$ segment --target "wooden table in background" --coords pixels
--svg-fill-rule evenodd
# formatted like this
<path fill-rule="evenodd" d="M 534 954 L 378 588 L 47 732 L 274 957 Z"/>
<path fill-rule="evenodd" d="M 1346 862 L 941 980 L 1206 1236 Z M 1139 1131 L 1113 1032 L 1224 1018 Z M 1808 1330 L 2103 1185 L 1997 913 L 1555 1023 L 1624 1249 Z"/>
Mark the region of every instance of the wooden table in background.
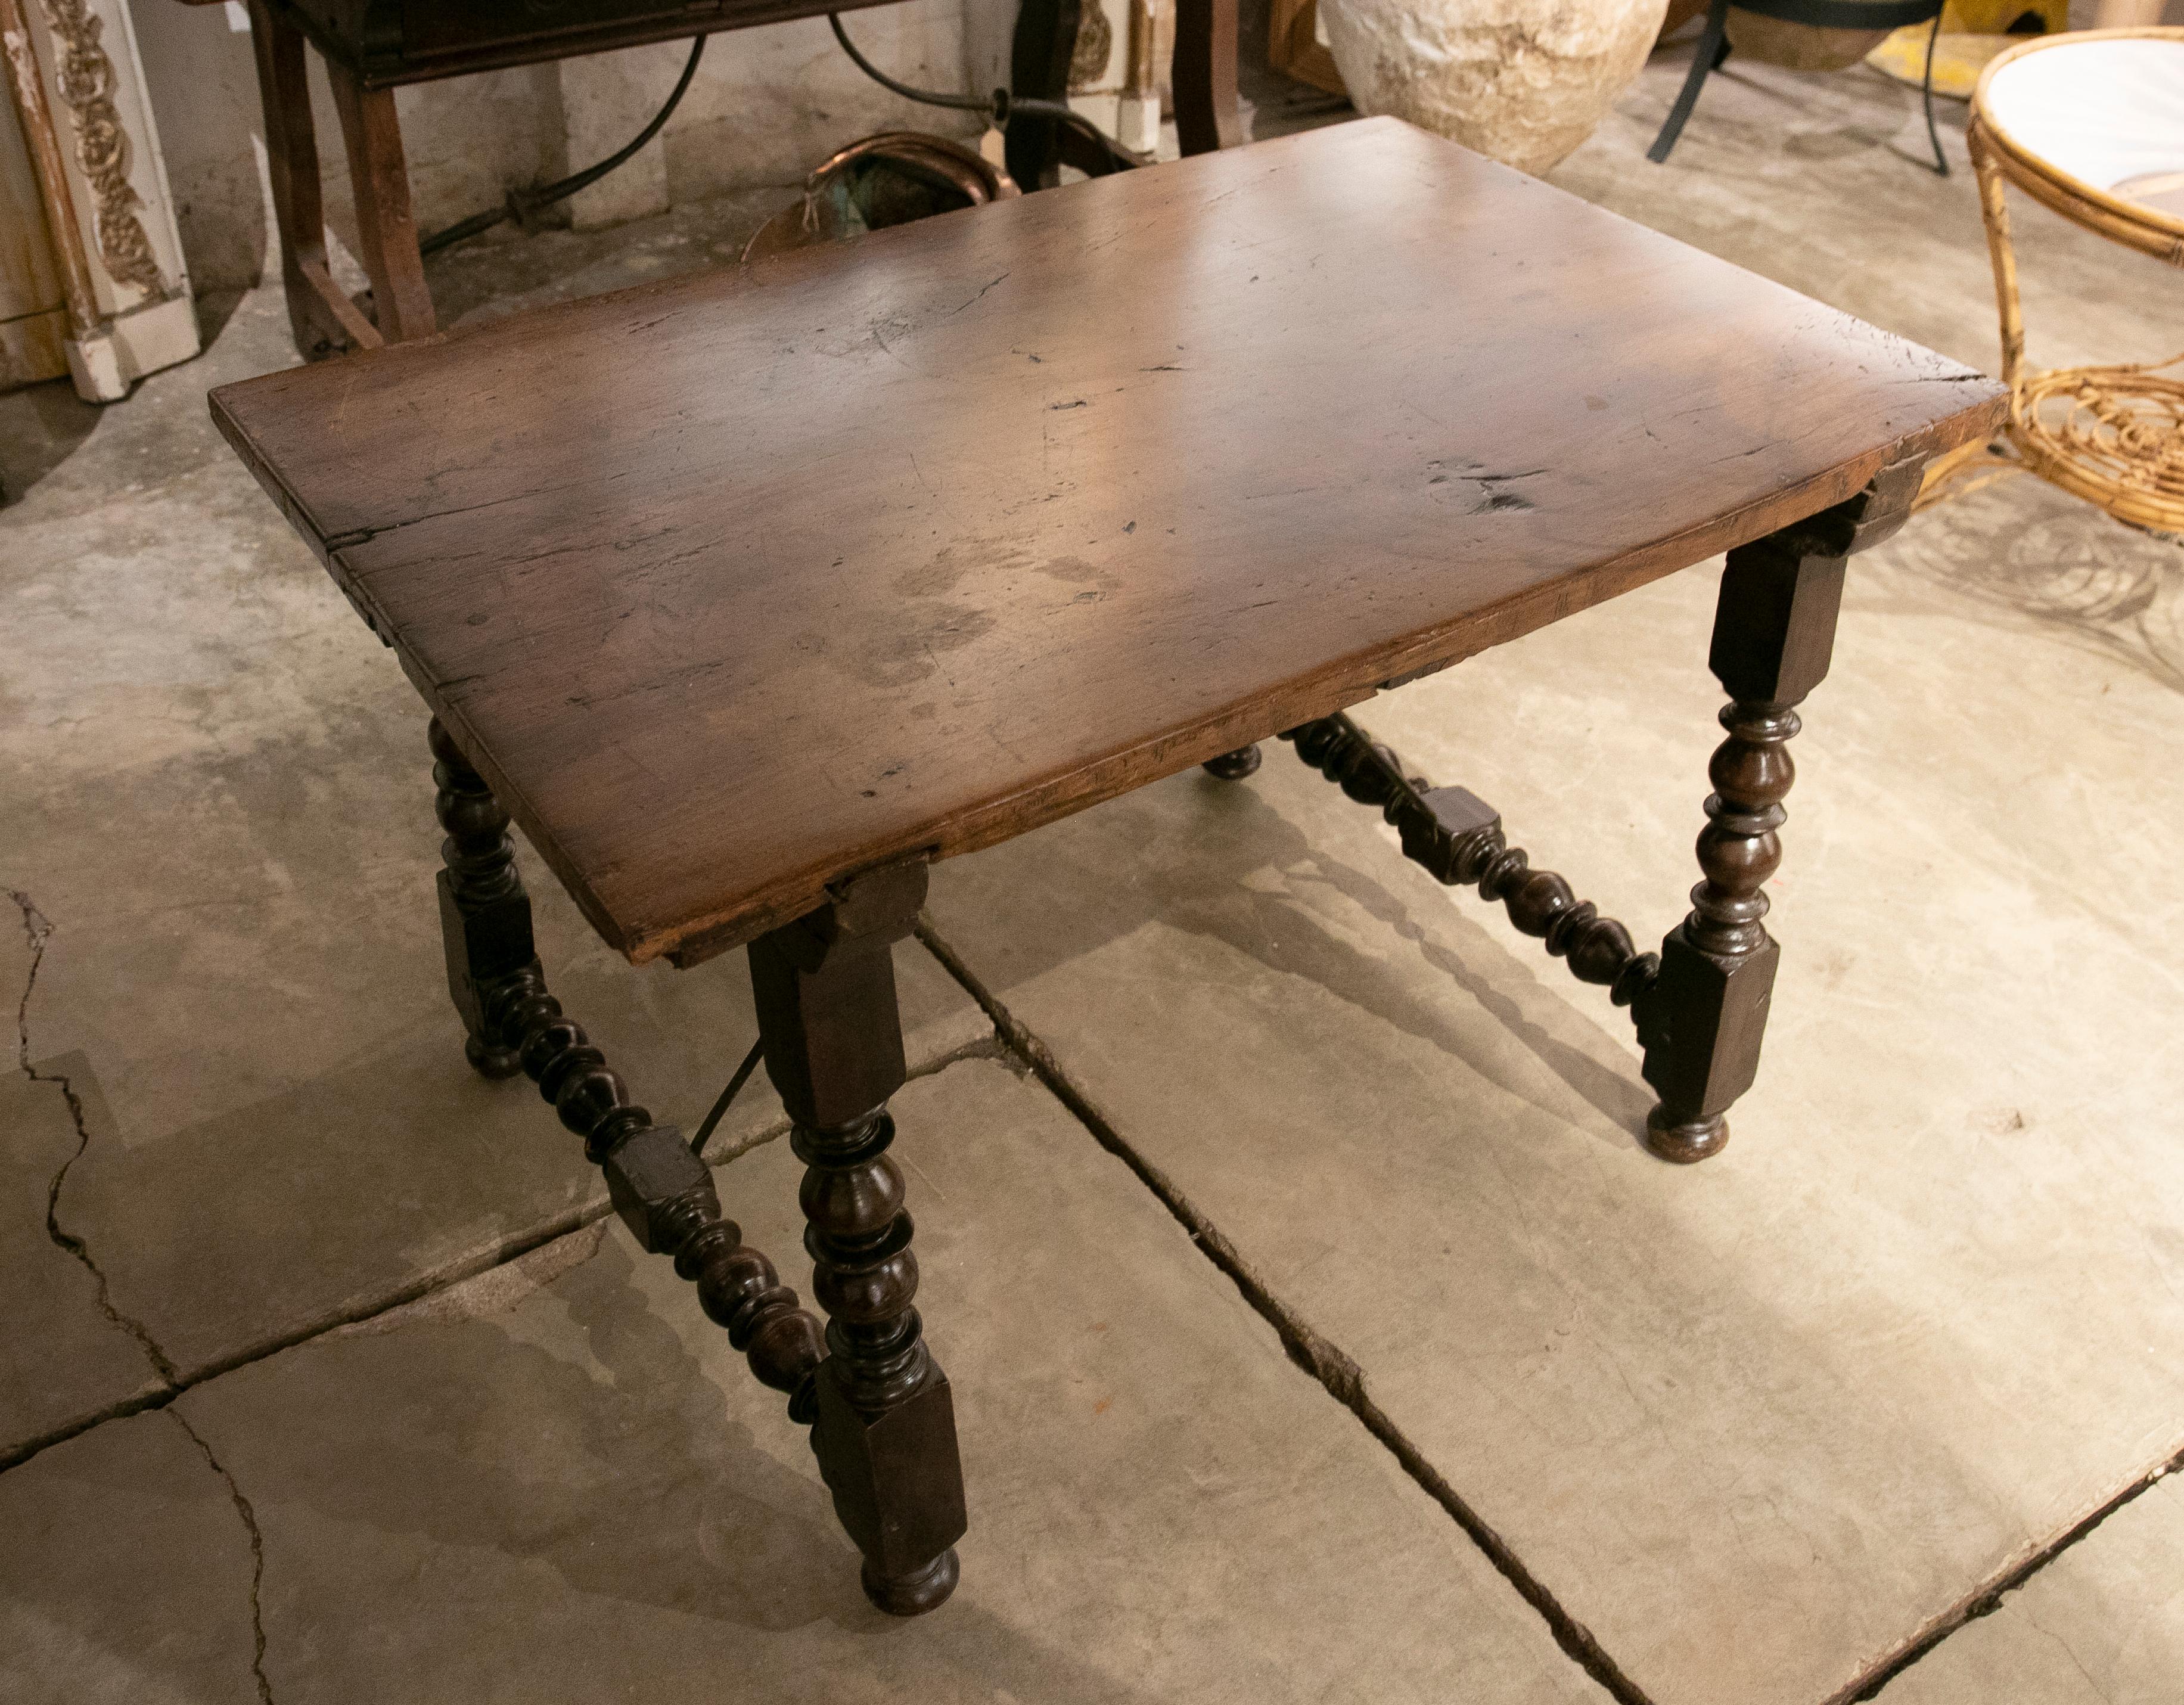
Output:
<path fill-rule="evenodd" d="M 1240 778 L 1274 734 L 1400 828 L 1404 851 L 1445 882 L 1473 883 L 1635 1017 L 1658 1106 L 1648 1145 L 1684 1161 L 1719 1148 L 1726 1106 L 1752 1081 L 1778 950 L 1763 926 L 1800 702 L 1826 672 L 1847 558 L 1902 521 L 1926 460 L 1997 427 L 2002 387 L 1946 359 L 1393 120 L 1379 119 L 1112 178 L 255 381 L 213 393 L 220 424 L 433 710 L 449 983 L 480 1070 L 530 1075 L 580 1135 L 644 1246 L 667 1254 L 814 1440 L 874 1601 L 908 1614 L 946 1597 L 965 1522 L 950 1401 L 911 1303 L 917 1277 L 886 1100 L 904 1078 L 889 947 L 913 928 L 929 861 L 992 844 L 1199 762 Z M 1726 549 L 1710 663 L 1728 693 L 1691 913 L 1652 954 L 1507 842 L 1494 811 L 1460 788 L 1429 788 L 1349 721 L 1345 707 Z M 655 1127 L 546 989 L 506 829 L 511 816 L 604 939 L 632 960 L 691 964 L 748 943 L 768 1070 L 791 1112 L 826 1334 L 721 1211 L 710 1174 L 678 1134 Z"/>
<path fill-rule="evenodd" d="M 893 0 L 556 0 L 513 6 L 494 0 L 248 0 L 271 189 L 292 333 L 306 358 L 430 335 L 436 323 L 410 202 L 407 162 L 393 91 L 406 85 L 889 4 Z M 1180 150 L 1187 155 L 1241 143 L 1236 89 L 1236 0 L 1176 0 L 1176 31 L 1170 76 Z M 305 42 L 315 47 L 326 74 L 343 131 L 356 214 L 359 259 L 371 283 L 369 314 L 336 284 L 328 263 L 317 142 L 306 72 Z M 1064 99 L 1083 0 L 1022 0 L 1012 52 L 1011 88 L 1018 98 Z M 1015 120 L 1010 126 L 1010 164 L 1025 189 L 1037 188 L 1075 140 L 1047 120 Z"/>

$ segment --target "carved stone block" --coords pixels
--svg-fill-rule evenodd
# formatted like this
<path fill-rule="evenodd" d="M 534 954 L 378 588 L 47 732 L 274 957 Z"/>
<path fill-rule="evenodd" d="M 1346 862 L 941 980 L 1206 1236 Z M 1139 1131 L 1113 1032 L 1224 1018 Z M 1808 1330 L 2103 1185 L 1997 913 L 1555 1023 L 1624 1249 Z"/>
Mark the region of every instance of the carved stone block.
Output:
<path fill-rule="evenodd" d="M 1328 0 L 1318 8 L 1334 61 L 1360 114 L 1395 115 L 1529 173 L 1543 174 L 1583 142 L 1640 71 L 1661 29 L 1666 6 L 1657 0 Z"/>

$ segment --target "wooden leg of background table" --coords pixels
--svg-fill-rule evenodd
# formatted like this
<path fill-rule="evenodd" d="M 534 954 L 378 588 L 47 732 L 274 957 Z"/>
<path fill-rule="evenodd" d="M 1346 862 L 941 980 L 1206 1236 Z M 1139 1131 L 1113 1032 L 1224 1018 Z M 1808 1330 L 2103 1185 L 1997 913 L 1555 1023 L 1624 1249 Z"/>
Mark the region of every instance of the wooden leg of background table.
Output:
<path fill-rule="evenodd" d="M 344 68 L 329 59 L 327 71 L 343 131 L 359 230 L 359 258 L 370 280 L 378 331 L 390 343 L 425 337 L 435 331 L 435 319 L 411 209 L 406 163 L 393 90 L 365 90 Z"/>
<path fill-rule="evenodd" d="M 1185 156 L 1240 146 L 1245 142 L 1236 85 L 1238 14 L 1237 0 L 1178 0 L 1170 75 L 1179 148 Z"/>
<path fill-rule="evenodd" d="M 523 1069 L 517 1048 L 493 1037 L 485 1008 L 491 987 L 518 970 L 536 965 L 530 905 L 515 864 L 508 815 L 436 716 L 428 731 L 437 787 L 437 816 L 446 833 L 437 885 L 449 992 L 467 1032 L 465 1055 L 478 1072 L 493 1079 L 513 1077 Z"/>
<path fill-rule="evenodd" d="M 1662 1098 L 1647 1119 L 1646 1147 L 1663 1159 L 1692 1163 L 1719 1151 L 1727 1141 L 1726 1110 L 1754 1081 L 1780 950 L 1762 923 L 1769 906 L 1763 887 L 1781 861 L 1779 833 L 1795 771 L 1786 745 L 1801 727 L 1795 708 L 1828 673 L 1848 556 L 1892 534 L 1907 516 L 1919 488 L 1923 457 L 1891 465 L 1857 498 L 1730 554 L 1718 604 L 1709 666 L 1732 698 L 1719 716 L 1728 735 L 1708 766 L 1713 787 L 1696 850 L 1704 879 L 1692 890 L 1692 912 L 1663 943 L 1659 976 L 1635 1006 L 1646 1078 Z"/>
<path fill-rule="evenodd" d="M 263 125 L 289 316 L 298 351 L 307 359 L 339 349 L 351 340 L 315 279 L 329 279 L 321 198 L 321 178 L 306 76 L 304 38 L 295 26 L 264 0 L 252 0 L 251 11 L 253 46 L 261 101 Z"/>
<path fill-rule="evenodd" d="M 883 868 L 837 888 L 833 903 L 752 943 L 749 952 L 767 1069 L 793 1119 L 792 1147 L 808 1167 L 800 1193 L 815 1265 L 813 1295 L 829 1317 L 827 1358 L 819 1369 L 814 1446 L 843 1525 L 864 1556 L 863 1585 L 872 1602 L 890 1613 L 911 1616 L 936 1607 L 952 1593 L 958 1574 L 954 1546 L 967 1525 L 950 1387 L 924 1344 L 914 1299 L 918 1279 L 902 1173 L 887 1152 L 894 1132 L 886 1103 L 906 1075 L 890 949 L 911 930 L 926 890 L 922 862 Z"/>

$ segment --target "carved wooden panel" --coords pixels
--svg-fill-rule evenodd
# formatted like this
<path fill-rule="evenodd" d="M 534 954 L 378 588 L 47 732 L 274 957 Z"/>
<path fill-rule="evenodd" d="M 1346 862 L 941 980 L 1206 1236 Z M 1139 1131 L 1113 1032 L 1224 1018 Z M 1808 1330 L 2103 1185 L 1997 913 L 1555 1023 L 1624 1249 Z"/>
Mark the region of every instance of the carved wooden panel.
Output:
<path fill-rule="evenodd" d="M 114 401 L 142 374 L 189 358 L 200 348 L 189 283 L 125 0 L 0 0 L 0 35 L 19 130 L 35 175 L 43 219 L 42 237 L 67 314 L 66 354 L 78 389 L 88 400 Z"/>

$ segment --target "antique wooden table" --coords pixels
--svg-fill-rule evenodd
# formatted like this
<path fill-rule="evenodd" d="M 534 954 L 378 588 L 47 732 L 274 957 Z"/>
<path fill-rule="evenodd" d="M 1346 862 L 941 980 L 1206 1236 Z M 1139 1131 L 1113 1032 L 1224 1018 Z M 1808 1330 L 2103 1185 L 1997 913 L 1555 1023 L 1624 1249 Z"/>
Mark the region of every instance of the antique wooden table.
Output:
<path fill-rule="evenodd" d="M 1720 1146 L 1724 1109 L 1752 1082 L 1777 950 L 1763 926 L 1800 702 L 1826 671 L 1847 557 L 1903 521 L 1925 460 L 1997 427 L 2004 393 L 1986 377 L 1400 123 L 1381 119 L 1200 158 L 525 316 L 216 390 L 217 421 L 430 705 L 445 866 L 439 883 L 450 987 L 479 1070 L 531 1076 L 606 1172 L 616 1205 L 645 1247 L 667 1255 L 814 1442 L 875 1602 L 911 1614 L 946 1597 L 965 1522 L 950 1399 L 911 1305 L 917 1277 L 886 1101 L 905 1077 L 889 948 L 912 928 L 930 861 L 989 845 L 1196 763 L 1240 777 L 1275 733 L 1400 828 L 1404 850 L 1446 883 L 1471 883 L 1635 1015 L 1658 1107 L 1648 1145 L 1686 1161 Z M 1726 549 L 1710 663 L 1728 693 L 1691 912 L 1653 955 L 1507 843 L 1493 811 L 1460 788 L 1430 788 L 1355 727 L 1343 708 Z M 545 989 L 507 828 L 511 816 L 604 939 L 633 960 L 693 963 L 748 944 L 767 1067 L 792 1116 L 824 1334 L 719 1208 L 710 1173 L 679 1134 L 655 1126 Z"/>
<path fill-rule="evenodd" d="M 405 85 L 891 3 L 889 0 L 249 0 L 270 180 L 291 323 L 298 349 L 307 356 L 429 336 L 437 327 L 410 200 L 409 173 L 393 90 Z M 1236 0 L 1177 0 L 1170 81 L 1180 148 L 1189 154 L 1241 142 L 1235 82 Z M 328 264 L 316 134 L 304 47 L 308 39 L 320 56 L 346 148 L 359 259 L 372 284 L 370 316 L 337 284 Z M 1023 0 L 1015 32 L 1011 86 L 1015 97 L 1064 98 L 1084 0 Z M 1010 164 L 1026 188 L 1037 188 L 1053 155 L 1096 170 L 1072 137 L 1048 122 L 1021 118 L 1010 124 Z"/>

